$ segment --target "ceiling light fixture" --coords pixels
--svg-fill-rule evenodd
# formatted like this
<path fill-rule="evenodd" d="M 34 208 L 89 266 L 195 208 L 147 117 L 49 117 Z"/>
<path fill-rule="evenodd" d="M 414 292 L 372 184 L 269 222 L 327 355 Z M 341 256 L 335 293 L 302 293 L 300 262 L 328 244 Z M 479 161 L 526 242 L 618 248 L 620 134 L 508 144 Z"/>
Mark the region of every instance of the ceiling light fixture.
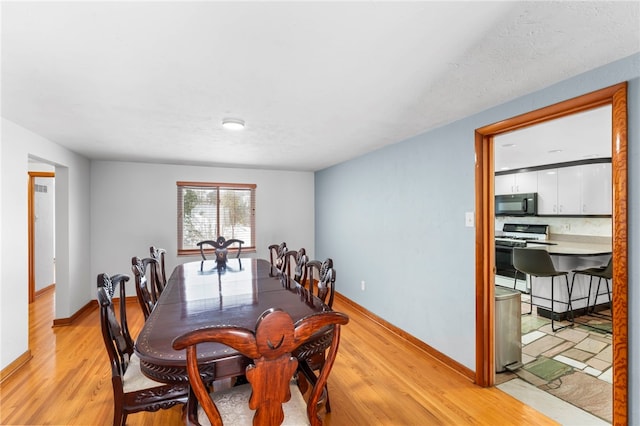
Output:
<path fill-rule="evenodd" d="M 223 128 L 230 130 L 240 130 L 244 129 L 245 125 L 245 124 L 244 120 L 239 119 L 235 118 L 225 118 L 222 120 L 222 124 Z"/>

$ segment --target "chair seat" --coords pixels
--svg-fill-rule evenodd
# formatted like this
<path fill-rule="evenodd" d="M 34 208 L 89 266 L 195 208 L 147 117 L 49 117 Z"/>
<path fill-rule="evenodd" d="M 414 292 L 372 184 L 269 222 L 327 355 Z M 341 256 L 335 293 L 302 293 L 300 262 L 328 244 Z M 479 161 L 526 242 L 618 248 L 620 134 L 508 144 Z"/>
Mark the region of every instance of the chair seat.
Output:
<path fill-rule="evenodd" d="M 142 373 L 140 367 L 140 360 L 135 353 L 131 355 L 127 369 L 123 377 L 123 389 L 124 393 L 128 393 L 151 388 L 166 386 L 166 383 L 157 382 L 149 378 Z"/>
<path fill-rule="evenodd" d="M 534 294 L 533 278 L 531 284 L 530 310 L 527 314 L 533 313 L 533 304 L 534 297 L 551 301 L 551 328 L 554 333 L 566 327 L 572 326 L 574 320 L 572 302 L 572 287 L 569 286 L 568 275 L 568 271 L 559 271 L 555 268 L 550 255 L 546 250 L 521 247 L 514 247 L 512 260 L 514 268 L 518 271 L 533 277 L 551 278 L 550 288 L 552 293 L 550 298 Z M 554 308 L 555 302 L 567 305 L 567 312 L 571 317 L 570 324 L 556 328 L 554 324 L 554 318 L 557 313 Z M 558 300 L 554 297 L 554 277 L 565 277 L 566 288 L 568 301 Z"/>
<path fill-rule="evenodd" d="M 252 390 L 250 383 L 211 393 L 211 396 L 219 411 L 224 425 L 240 426 L 253 424 L 253 418 L 255 411 L 249 408 L 249 400 Z M 307 405 L 296 383 L 293 380 L 290 385 L 291 398 L 287 403 L 283 404 L 284 416 L 283 425 L 295 426 L 310 425 L 307 413 Z M 202 425 L 210 425 L 208 417 L 200 405 L 198 408 L 198 422 Z"/>

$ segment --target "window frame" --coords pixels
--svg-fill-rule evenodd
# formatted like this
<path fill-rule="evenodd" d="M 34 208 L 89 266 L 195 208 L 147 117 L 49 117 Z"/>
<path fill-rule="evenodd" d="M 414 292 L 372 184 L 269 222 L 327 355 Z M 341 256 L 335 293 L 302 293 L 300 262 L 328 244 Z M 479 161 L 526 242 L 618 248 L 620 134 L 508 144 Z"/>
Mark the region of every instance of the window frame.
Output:
<path fill-rule="evenodd" d="M 200 248 L 183 248 L 184 240 L 184 206 L 183 199 L 186 188 L 203 189 L 209 190 L 213 189 L 217 189 L 216 206 L 216 230 L 217 236 L 212 238 L 213 239 L 220 235 L 220 225 L 221 221 L 218 219 L 220 215 L 220 190 L 250 190 L 251 194 L 250 217 L 251 241 L 246 241 L 242 246 L 242 252 L 255 252 L 256 225 L 255 222 L 256 200 L 256 184 L 236 183 L 204 182 L 182 181 L 176 181 L 177 195 L 177 252 L 178 256 L 193 255 L 200 254 Z M 238 250 L 237 243 L 228 248 L 230 252 L 235 252 Z M 205 253 L 214 253 L 213 247 L 209 249 L 205 249 Z"/>

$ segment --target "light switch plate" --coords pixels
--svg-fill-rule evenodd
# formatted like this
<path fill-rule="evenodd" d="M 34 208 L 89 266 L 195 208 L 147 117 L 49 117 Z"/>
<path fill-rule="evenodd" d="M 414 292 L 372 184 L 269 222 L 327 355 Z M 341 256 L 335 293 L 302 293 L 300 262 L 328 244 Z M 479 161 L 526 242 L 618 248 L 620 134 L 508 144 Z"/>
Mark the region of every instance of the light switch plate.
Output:
<path fill-rule="evenodd" d="M 474 227 L 474 212 L 466 212 L 465 215 L 465 226 L 468 227 Z"/>

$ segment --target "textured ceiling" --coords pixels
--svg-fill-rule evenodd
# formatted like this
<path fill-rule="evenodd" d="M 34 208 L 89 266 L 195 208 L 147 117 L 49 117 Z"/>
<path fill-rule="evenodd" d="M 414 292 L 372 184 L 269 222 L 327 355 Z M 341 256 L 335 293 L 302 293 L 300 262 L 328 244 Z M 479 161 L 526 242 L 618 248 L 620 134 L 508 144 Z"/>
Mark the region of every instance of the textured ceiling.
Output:
<path fill-rule="evenodd" d="M 153 2 L 2 2 L 1 84 L 2 116 L 57 143 L 93 159 L 143 161 L 163 163 L 217 165 L 296 170 L 318 170 L 443 125 L 640 51 L 639 2 Z M 220 127 L 224 116 L 244 119 L 248 126 L 241 132 L 229 132 Z"/>

